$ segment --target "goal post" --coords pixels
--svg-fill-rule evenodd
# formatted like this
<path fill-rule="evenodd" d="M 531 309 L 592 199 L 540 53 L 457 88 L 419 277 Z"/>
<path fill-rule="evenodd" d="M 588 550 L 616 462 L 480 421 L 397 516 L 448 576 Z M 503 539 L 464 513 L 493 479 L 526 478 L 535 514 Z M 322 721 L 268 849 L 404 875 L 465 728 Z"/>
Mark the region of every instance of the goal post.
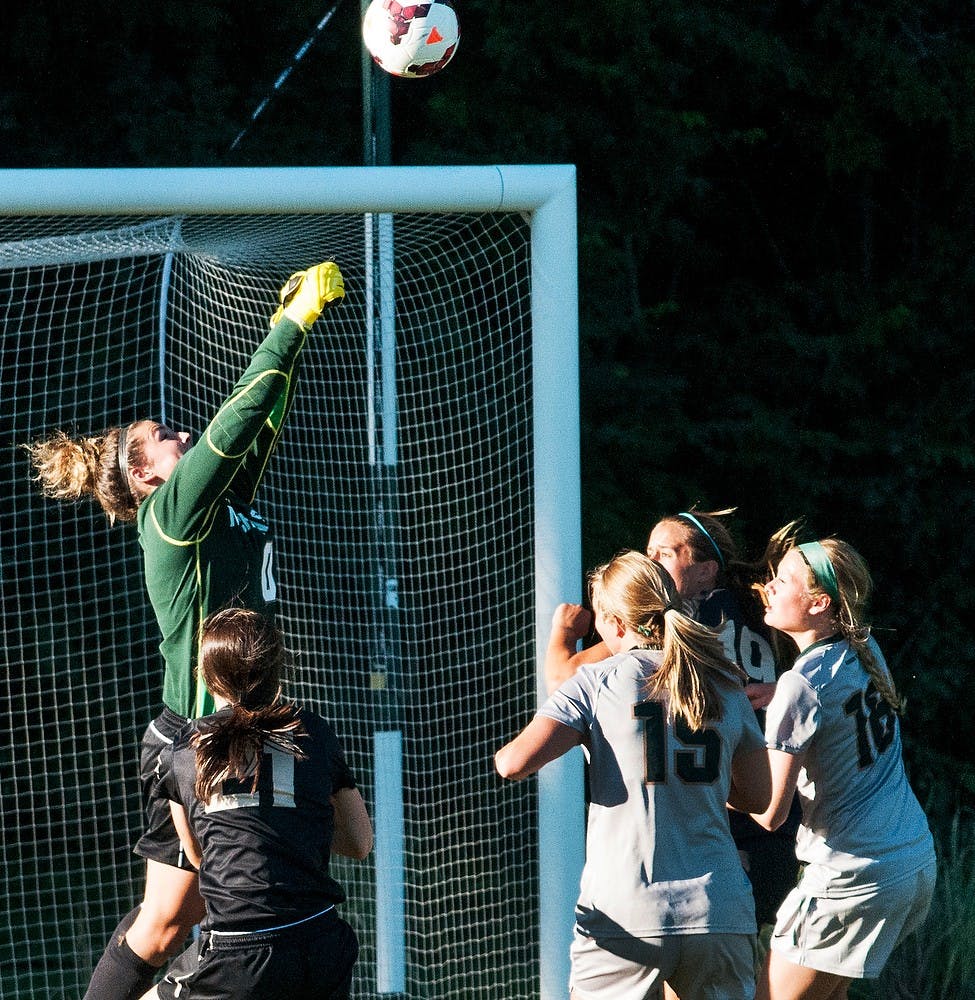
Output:
<path fill-rule="evenodd" d="M 577 356 L 564 365 L 567 342 L 562 331 L 568 302 L 572 315 L 577 315 L 576 247 L 574 218 L 575 186 L 551 194 L 534 212 L 532 229 L 533 339 L 535 454 L 547 453 L 555 461 L 541 460 L 535 463 L 536 609 L 536 659 L 539 704 L 547 697 L 542 670 L 554 609 L 571 594 L 577 594 L 582 574 L 580 550 L 574 545 L 567 551 L 560 551 L 568 529 L 572 539 L 580 539 L 581 524 L 579 490 L 567 487 L 561 460 L 572 470 L 580 467 L 578 418 L 563 426 L 566 396 L 578 401 L 579 391 Z M 542 999 L 564 997 L 568 981 L 568 947 L 571 940 L 571 924 L 565 915 L 574 913 L 583 861 L 582 847 L 584 843 L 582 798 L 583 768 L 581 752 L 576 751 L 546 766 L 539 775 L 540 913 L 540 983 Z M 558 259 L 563 252 L 573 264 L 567 269 Z M 573 327 L 573 342 L 578 343 L 578 329 Z"/>
<path fill-rule="evenodd" d="M 355 996 L 562 998 L 568 981 L 568 950 L 584 850 L 582 764 L 579 750 L 543 770 L 537 782 L 504 783 L 494 774 L 491 753 L 526 723 L 545 690 L 540 671 L 554 607 L 580 596 L 577 247 L 575 171 L 567 165 L 451 167 L 0 170 L 0 311 L 4 408 L 0 508 L 18 536 L 0 555 L 5 671 L 0 704 L 11 720 L 0 847 L 7 912 L 0 922 L 0 956 L 10 997 L 78 995 L 111 928 L 141 894 L 141 871 L 130 851 L 142 825 L 135 778 L 139 735 L 159 704 L 161 672 L 134 533 L 84 505 L 68 507 L 38 497 L 20 444 L 58 428 L 85 433 L 149 415 L 198 431 L 244 368 L 287 274 L 331 256 L 344 268 L 348 298 L 316 327 L 306 348 L 295 407 L 259 499 L 275 525 L 282 554 L 282 625 L 298 662 L 288 693 L 334 720 L 367 800 L 393 819 L 376 835 L 383 854 L 362 867 L 337 859 L 336 874 L 350 894 L 345 910 L 363 941 Z"/>

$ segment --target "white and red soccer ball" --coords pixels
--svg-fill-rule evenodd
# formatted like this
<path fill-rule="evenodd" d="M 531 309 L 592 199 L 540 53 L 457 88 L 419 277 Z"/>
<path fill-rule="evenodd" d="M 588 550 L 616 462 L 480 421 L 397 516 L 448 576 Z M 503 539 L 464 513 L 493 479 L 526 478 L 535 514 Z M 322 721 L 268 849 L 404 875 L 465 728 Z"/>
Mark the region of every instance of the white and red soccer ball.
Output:
<path fill-rule="evenodd" d="M 452 58 L 456 51 L 460 35 L 458 20 L 451 0 L 433 0 L 421 3 L 402 3 L 397 0 L 372 0 L 363 18 L 362 31 L 364 43 L 374 61 L 384 70 L 398 77 L 416 78 L 427 77 L 443 68 Z"/>

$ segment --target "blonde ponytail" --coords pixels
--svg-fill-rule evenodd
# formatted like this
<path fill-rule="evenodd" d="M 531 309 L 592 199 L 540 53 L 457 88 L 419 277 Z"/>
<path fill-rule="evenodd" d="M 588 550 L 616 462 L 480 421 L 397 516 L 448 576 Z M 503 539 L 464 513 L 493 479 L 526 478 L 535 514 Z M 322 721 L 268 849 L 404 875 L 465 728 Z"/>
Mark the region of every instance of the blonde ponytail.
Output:
<path fill-rule="evenodd" d="M 903 703 L 891 676 L 872 653 L 869 643 L 871 628 L 863 620 L 873 587 L 870 571 L 863 557 L 847 543 L 835 538 L 827 538 L 820 541 L 833 569 L 838 594 L 835 602 L 834 617 L 838 630 L 854 649 L 879 693 L 895 712 L 901 712 Z M 812 582 L 809 589 L 814 593 L 827 593 L 821 584 L 811 572 Z"/>
<path fill-rule="evenodd" d="M 700 729 L 706 722 L 720 718 L 722 702 L 719 687 L 741 687 L 746 678 L 744 671 L 727 659 L 717 632 L 698 623 L 679 610 L 680 600 L 673 581 L 665 569 L 642 552 L 631 551 L 622 553 L 590 574 L 592 606 L 620 619 L 627 627 L 648 639 L 648 644 L 663 649 L 663 662 L 647 681 L 647 697 L 666 699 L 669 716 L 681 716 L 692 729 Z"/>

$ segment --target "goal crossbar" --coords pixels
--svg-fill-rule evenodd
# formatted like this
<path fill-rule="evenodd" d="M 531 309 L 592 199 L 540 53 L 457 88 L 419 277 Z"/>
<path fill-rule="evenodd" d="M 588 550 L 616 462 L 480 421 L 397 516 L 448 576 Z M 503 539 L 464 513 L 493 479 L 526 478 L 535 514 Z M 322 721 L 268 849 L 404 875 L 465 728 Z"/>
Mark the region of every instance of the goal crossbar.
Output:
<path fill-rule="evenodd" d="M 72 214 L 288 213 L 494 211 L 536 212 L 559 203 L 566 237 L 575 235 L 575 168 L 568 165 L 503 165 L 495 166 L 318 168 L 195 168 L 53 169 L 0 169 L 0 215 Z"/>

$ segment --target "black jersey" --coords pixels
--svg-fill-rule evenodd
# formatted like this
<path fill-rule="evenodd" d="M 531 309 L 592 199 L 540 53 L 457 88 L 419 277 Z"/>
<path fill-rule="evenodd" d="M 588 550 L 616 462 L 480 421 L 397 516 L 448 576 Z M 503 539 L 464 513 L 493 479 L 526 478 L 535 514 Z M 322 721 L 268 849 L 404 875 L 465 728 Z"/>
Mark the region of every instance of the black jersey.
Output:
<path fill-rule="evenodd" d="M 771 631 L 760 617 L 748 616 L 738 595 L 731 589 L 719 588 L 704 596 L 696 608 L 694 616 L 698 622 L 719 631 L 726 656 L 741 667 L 749 677 L 746 683 L 776 683 L 778 670 L 771 642 Z M 786 822 L 771 834 L 745 813 L 730 811 L 729 816 L 731 831 L 737 843 L 756 838 L 775 837 L 793 842 L 801 814 L 798 798 L 794 797 Z M 758 709 L 755 713 L 760 726 L 765 726 L 765 710 Z"/>
<path fill-rule="evenodd" d="M 775 658 L 771 644 L 770 631 L 759 616 L 752 615 L 750 620 L 737 594 L 732 589 L 720 588 L 709 593 L 700 600 L 692 616 L 701 624 L 719 630 L 726 655 L 746 672 L 749 683 L 775 683 L 777 674 Z"/>
<path fill-rule="evenodd" d="M 340 789 L 357 787 L 330 723 L 315 714 L 300 709 L 298 713 L 308 735 L 297 741 L 306 758 L 300 760 L 266 743 L 257 791 L 250 793 L 251 781 L 224 781 L 221 792 L 206 807 L 195 797 L 196 756 L 190 740 L 200 721 L 188 723 L 159 758 L 159 794 L 183 805 L 202 851 L 199 886 L 207 907 L 206 928 L 216 930 L 241 932 L 267 929 L 301 920 L 345 899 L 343 888 L 329 875 L 329 858 L 334 829 L 334 811 L 329 798 Z M 218 720 L 225 709 L 207 719 L 208 724 Z"/>

